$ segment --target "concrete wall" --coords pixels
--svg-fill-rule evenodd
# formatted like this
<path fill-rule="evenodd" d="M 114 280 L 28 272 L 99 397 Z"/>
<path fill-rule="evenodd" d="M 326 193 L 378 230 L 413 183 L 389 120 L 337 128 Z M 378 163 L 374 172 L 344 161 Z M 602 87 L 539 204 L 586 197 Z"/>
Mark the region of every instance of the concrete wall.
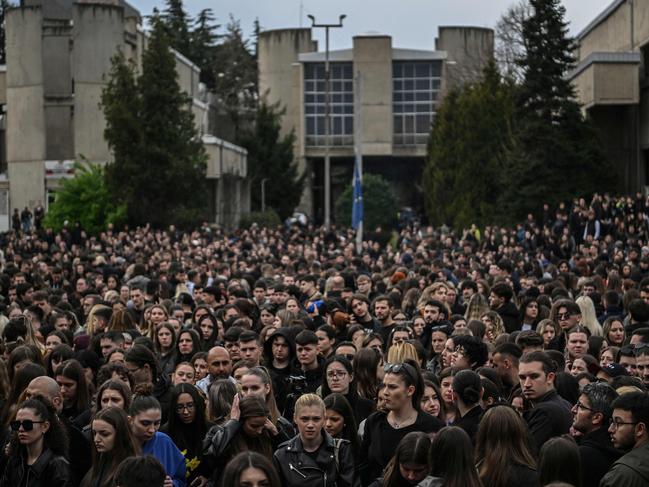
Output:
<path fill-rule="evenodd" d="M 440 26 L 438 37 L 435 42 L 436 50 L 446 51 L 448 55 L 445 70 L 445 87 L 448 88 L 476 80 L 480 77 L 485 66 L 493 56 L 494 48 L 494 33 L 492 29 L 473 27 L 454 27 Z"/>
<path fill-rule="evenodd" d="M 11 210 L 28 206 L 35 206 L 43 197 L 45 193 L 44 187 L 43 162 L 45 158 L 45 139 L 44 88 L 42 53 L 42 30 L 43 18 L 40 8 L 21 8 L 7 11 L 6 18 L 7 78 L 7 157 L 11 196 Z"/>
<path fill-rule="evenodd" d="M 317 46 L 311 37 L 311 29 L 305 28 L 303 29 L 287 29 L 266 31 L 259 34 L 258 48 L 259 91 L 261 96 L 266 96 L 269 103 L 279 103 L 287 109 L 282 121 L 282 134 L 288 134 L 294 127 L 298 127 L 301 123 L 301 99 L 295 105 L 294 91 L 293 64 L 297 62 L 299 53 L 316 52 Z"/>
<path fill-rule="evenodd" d="M 392 154 L 393 129 L 392 104 L 392 39 L 388 36 L 356 36 L 353 41 L 354 76 L 359 75 L 360 79 L 361 104 L 356 103 L 356 107 L 360 108 L 362 153 L 367 156 Z"/>
<path fill-rule="evenodd" d="M 102 90 L 105 84 L 105 74 L 110 71 L 111 59 L 124 43 L 124 20 L 122 8 L 109 5 L 93 5 L 79 4 L 74 7 L 74 45 L 72 59 L 75 82 L 75 121 L 74 125 L 75 139 L 75 158 L 82 155 L 90 162 L 105 163 L 110 159 L 110 152 L 104 139 L 105 119 L 99 107 Z"/>
<path fill-rule="evenodd" d="M 639 102 L 638 67 L 632 64 L 600 63 L 594 63 L 582 71 L 578 76 L 573 79 L 577 97 L 586 110 L 596 104 L 611 104 L 615 105 L 626 104 L 635 104 Z"/>

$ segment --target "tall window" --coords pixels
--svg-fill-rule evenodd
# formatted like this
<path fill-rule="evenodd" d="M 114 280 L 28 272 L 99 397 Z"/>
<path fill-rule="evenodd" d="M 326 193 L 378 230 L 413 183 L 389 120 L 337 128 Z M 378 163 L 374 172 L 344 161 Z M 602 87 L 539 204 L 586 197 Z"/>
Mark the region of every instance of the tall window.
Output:
<path fill-rule="evenodd" d="M 393 62 L 393 105 L 394 127 L 394 145 L 426 145 L 435 115 L 441 87 L 441 61 L 415 61 L 411 62 Z"/>
<path fill-rule="evenodd" d="M 330 138 L 332 146 L 353 146 L 353 68 L 351 62 L 343 63 L 330 63 Z M 326 146 L 325 127 L 325 63 L 304 63 L 304 101 L 306 129 L 306 146 Z"/>

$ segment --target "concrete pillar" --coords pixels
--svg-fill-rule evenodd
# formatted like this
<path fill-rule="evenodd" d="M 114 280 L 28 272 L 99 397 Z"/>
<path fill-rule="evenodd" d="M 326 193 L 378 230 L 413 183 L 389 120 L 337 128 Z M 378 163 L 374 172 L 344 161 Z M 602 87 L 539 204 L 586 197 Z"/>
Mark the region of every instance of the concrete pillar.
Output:
<path fill-rule="evenodd" d="M 10 183 L 11 212 L 15 208 L 33 207 L 45 199 L 44 167 L 46 138 L 43 99 L 44 93 L 42 51 L 42 34 L 43 16 L 40 8 L 17 8 L 7 11 L 6 16 L 7 88 L 7 128 L 6 132 L 8 172 Z"/>

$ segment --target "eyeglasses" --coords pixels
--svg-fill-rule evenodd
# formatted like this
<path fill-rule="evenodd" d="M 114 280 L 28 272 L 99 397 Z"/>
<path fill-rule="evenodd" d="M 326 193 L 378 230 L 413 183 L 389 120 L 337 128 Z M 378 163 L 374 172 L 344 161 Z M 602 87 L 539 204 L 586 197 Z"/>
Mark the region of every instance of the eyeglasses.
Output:
<path fill-rule="evenodd" d="M 327 377 L 330 378 L 342 378 L 346 376 L 348 372 L 344 371 L 337 371 L 333 370 L 327 372 Z"/>
<path fill-rule="evenodd" d="M 595 411 L 594 409 L 587 407 L 581 403 L 579 402 L 577 402 L 576 405 L 577 408 L 593 412 Z"/>
<path fill-rule="evenodd" d="M 557 314 L 557 318 L 560 320 L 566 320 L 570 318 L 572 316 L 570 312 L 565 312 L 567 313 L 561 313 Z"/>
<path fill-rule="evenodd" d="M 620 426 L 627 425 L 635 425 L 639 423 L 637 422 L 626 422 L 619 420 L 611 418 L 609 422 L 610 426 L 613 430 L 617 430 Z"/>
<path fill-rule="evenodd" d="M 177 413 L 180 413 L 186 410 L 189 412 L 193 411 L 196 405 L 192 402 L 184 404 L 177 404 L 175 409 Z"/>
<path fill-rule="evenodd" d="M 11 430 L 15 432 L 19 431 L 21 425 L 24 431 L 32 431 L 34 427 L 34 424 L 41 424 L 46 422 L 44 421 L 33 421 L 26 419 L 28 420 L 18 421 L 19 420 L 11 421 L 10 424 Z"/>

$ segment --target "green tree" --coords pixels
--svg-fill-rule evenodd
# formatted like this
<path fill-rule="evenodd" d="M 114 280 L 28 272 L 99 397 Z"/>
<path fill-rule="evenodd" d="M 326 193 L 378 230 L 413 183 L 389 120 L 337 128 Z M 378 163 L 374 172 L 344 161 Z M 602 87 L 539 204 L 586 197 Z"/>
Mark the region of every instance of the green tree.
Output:
<path fill-rule="evenodd" d="M 265 184 L 266 196 L 266 207 L 274 209 L 283 220 L 291 215 L 300 200 L 304 184 L 304 176 L 298 174 L 298 169 L 293 154 L 293 148 L 295 141 L 294 133 L 281 137 L 280 132 L 281 128 L 280 124 L 283 113 L 277 110 L 277 106 L 271 106 L 263 101 L 257 111 L 254 124 L 243 132 L 240 138 L 240 143 L 248 150 L 248 168 L 251 187 L 251 201 L 253 209 L 261 209 L 261 185 L 263 180 L 267 179 Z"/>
<path fill-rule="evenodd" d="M 561 201 L 603 190 L 611 190 L 616 188 L 615 174 L 610 163 L 605 157 L 591 122 L 582 115 L 581 108 L 575 98 L 574 88 L 565 75 L 575 66 L 574 43 L 568 34 L 568 26 L 565 20 L 565 9 L 558 0 L 530 0 L 534 13 L 523 22 L 523 35 L 526 52 L 521 61 L 524 77 L 517 103 L 515 142 L 505 176 L 506 180 L 500 206 L 510 220 L 516 220 L 530 212 L 537 211 L 544 202 L 555 204 Z"/>
<path fill-rule="evenodd" d="M 474 84 L 464 86 L 446 97 L 437 115 L 428 145 L 428 161 L 424 171 L 424 178 L 427 214 L 433 223 L 465 227 L 473 223 L 484 224 L 492 222 L 498 214 L 498 199 L 503 183 L 503 173 L 512 142 L 512 128 L 514 108 L 514 88 L 510 83 L 502 80 L 495 63 L 491 61 L 484 70 L 482 78 Z"/>
<path fill-rule="evenodd" d="M 364 216 L 363 223 L 365 231 L 370 232 L 381 226 L 384 229 L 394 227 L 397 217 L 397 201 L 390 184 L 380 175 L 365 173 L 363 177 L 362 185 L 363 189 L 363 194 Z M 337 200 L 335 204 L 335 216 L 338 224 L 347 226 L 351 225 L 351 221 L 353 197 L 353 186 L 351 182 Z"/>
<path fill-rule="evenodd" d="M 107 180 L 111 192 L 127 205 L 129 224 L 143 224 L 149 222 L 157 228 L 172 223 L 185 226 L 194 225 L 205 216 L 207 206 L 204 175 L 206 156 L 195 127 L 189 96 L 181 91 L 178 83 L 174 57 L 163 25 L 159 19 L 154 19 L 147 49 L 143 54 L 141 74 L 134 85 L 131 71 L 119 55 L 114 60 L 110 79 L 102 94 L 102 102 L 107 124 L 105 136 L 114 154 L 114 162 L 109 164 Z"/>
<path fill-rule="evenodd" d="M 194 24 L 190 34 L 191 42 L 191 52 L 188 57 L 201 69 L 200 78 L 201 82 L 205 83 L 208 90 L 214 90 L 216 83 L 214 67 L 217 40 L 221 37 L 217 32 L 220 26 L 214 23 L 215 18 L 211 9 L 202 9 L 194 20 Z"/>
<path fill-rule="evenodd" d="M 13 2 L 6 0 L 0 0 L 0 64 L 6 64 L 6 35 L 5 31 L 6 13 L 8 9 L 14 6 Z"/>
<path fill-rule="evenodd" d="M 192 40 L 189 26 L 192 22 L 192 20 L 185 10 L 182 0 L 165 0 L 165 8 L 159 16 L 155 14 L 151 17 L 153 23 L 159 20 L 163 25 L 172 47 L 177 50 L 186 57 L 191 58 L 192 52 Z"/>
<path fill-rule="evenodd" d="M 55 199 L 49 208 L 44 220 L 44 226 L 58 232 L 64 227 L 66 221 L 72 224 L 79 222 L 84 230 L 92 234 L 97 234 L 106 229 L 109 224 L 120 226 L 126 219 L 126 209 L 124 205 L 117 204 L 105 182 L 104 167 L 97 165 L 75 163 L 75 176 L 70 179 L 64 179 L 60 190 L 56 192 Z"/>

